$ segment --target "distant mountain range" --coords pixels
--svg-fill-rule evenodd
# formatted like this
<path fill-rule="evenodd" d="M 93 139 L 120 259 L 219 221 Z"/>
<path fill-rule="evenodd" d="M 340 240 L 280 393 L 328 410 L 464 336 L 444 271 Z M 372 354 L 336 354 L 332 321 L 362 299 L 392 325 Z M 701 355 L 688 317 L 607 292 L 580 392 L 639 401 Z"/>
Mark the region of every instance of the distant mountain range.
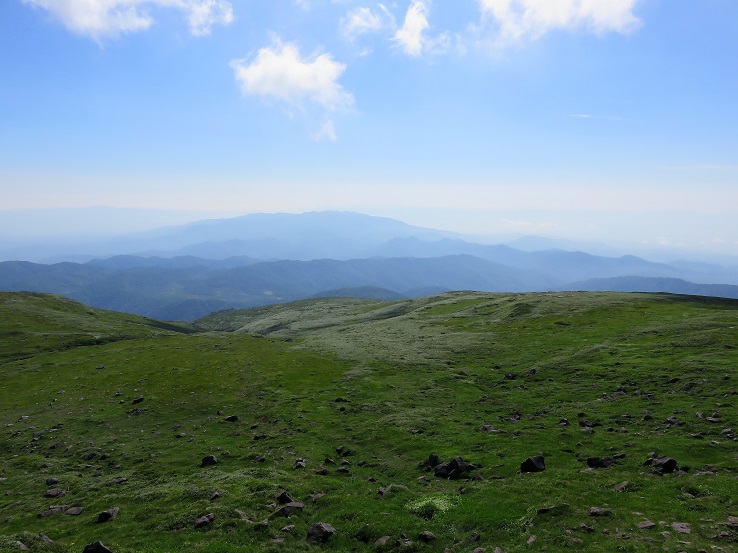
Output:
<path fill-rule="evenodd" d="M 514 292 L 564 290 L 658 291 L 738 298 L 738 268 L 694 262 L 655 263 L 635 256 L 610 257 L 566 250 L 525 251 L 506 245 L 485 245 L 466 241 L 450 233 L 417 227 L 394 220 L 345 212 L 325 212 L 301 214 L 263 214 L 200 222 L 149 231 L 94 244 L 76 252 L 125 251 L 125 255 L 106 255 L 83 262 L 38 263 L 12 261 L 0 262 L 0 290 L 49 292 L 61 294 L 95 307 L 124 311 L 167 320 L 190 320 L 221 309 L 248 307 L 313 297 L 352 296 L 391 299 L 420 296 L 451 290 Z"/>

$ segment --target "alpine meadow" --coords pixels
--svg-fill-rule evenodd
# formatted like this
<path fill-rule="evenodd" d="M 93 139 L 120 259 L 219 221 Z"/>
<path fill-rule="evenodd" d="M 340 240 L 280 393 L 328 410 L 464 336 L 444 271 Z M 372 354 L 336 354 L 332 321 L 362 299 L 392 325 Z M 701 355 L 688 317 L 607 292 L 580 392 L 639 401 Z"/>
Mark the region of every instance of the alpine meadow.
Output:
<path fill-rule="evenodd" d="M 738 1 L 720 0 L 0 0 L 0 553 L 738 553 Z"/>
<path fill-rule="evenodd" d="M 184 326 L 92 309 L 56 296 L 7 292 L 2 296 L 3 452 L 2 550 L 75 551 L 97 541 L 118 552 L 215 551 L 474 551 L 566 551 L 734 550 L 736 534 L 735 366 L 738 361 L 738 301 L 653 294 L 589 293 L 499 294 L 460 292 L 394 302 L 333 298 L 217 313 Z"/>

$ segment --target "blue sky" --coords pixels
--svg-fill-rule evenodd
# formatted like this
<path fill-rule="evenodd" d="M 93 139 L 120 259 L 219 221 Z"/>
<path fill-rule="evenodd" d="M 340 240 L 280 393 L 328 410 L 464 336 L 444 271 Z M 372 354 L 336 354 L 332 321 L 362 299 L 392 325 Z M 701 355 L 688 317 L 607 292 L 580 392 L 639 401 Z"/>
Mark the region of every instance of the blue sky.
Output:
<path fill-rule="evenodd" d="M 242 212 L 344 209 L 396 217 L 412 223 L 467 232 L 537 234 L 738 252 L 738 1 L 722 0 L 402 0 L 382 2 L 350 0 L 3 0 L 0 5 L 0 200 L 3 209 L 106 206 Z"/>

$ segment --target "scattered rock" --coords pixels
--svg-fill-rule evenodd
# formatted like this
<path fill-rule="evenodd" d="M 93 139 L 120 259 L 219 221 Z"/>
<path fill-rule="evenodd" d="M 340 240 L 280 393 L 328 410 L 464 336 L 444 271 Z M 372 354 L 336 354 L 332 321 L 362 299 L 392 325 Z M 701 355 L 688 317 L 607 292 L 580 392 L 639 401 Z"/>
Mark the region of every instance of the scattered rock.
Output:
<path fill-rule="evenodd" d="M 645 466 L 649 466 L 655 469 L 658 473 L 665 474 L 672 473 L 678 469 L 678 464 L 676 460 L 672 458 L 664 456 L 665 457 L 653 457 L 647 460 L 642 464 Z"/>
<path fill-rule="evenodd" d="M 307 542 L 314 542 L 325 543 L 336 533 L 336 529 L 328 523 L 319 522 L 311 525 L 307 533 Z"/>
<path fill-rule="evenodd" d="M 132 401 L 132 404 L 139 404 L 143 402 L 145 398 L 143 397 L 138 397 Z"/>
<path fill-rule="evenodd" d="M 390 537 L 392 536 L 386 536 L 386 535 L 379 538 L 374 542 L 374 546 L 377 547 L 383 547 L 387 545 L 392 538 Z"/>
<path fill-rule="evenodd" d="M 201 463 L 201 467 L 203 467 L 212 466 L 218 464 L 218 462 L 217 458 L 213 455 L 207 455 L 202 459 Z"/>
<path fill-rule="evenodd" d="M 196 519 L 194 526 L 196 529 L 206 527 L 210 525 L 214 521 L 215 517 L 214 513 L 210 513 Z"/>
<path fill-rule="evenodd" d="M 591 507 L 588 512 L 588 516 L 599 517 L 608 516 L 612 514 L 612 511 L 609 509 L 598 507 Z"/>
<path fill-rule="evenodd" d="M 590 457 L 586 460 L 588 467 L 596 469 L 606 468 L 612 466 L 616 462 L 614 458 L 610 457 L 606 457 L 602 458 L 598 457 Z"/>
<path fill-rule="evenodd" d="M 59 488 L 53 488 L 48 490 L 44 493 L 44 497 L 47 498 L 58 498 L 63 497 L 66 493 L 65 491 Z"/>
<path fill-rule="evenodd" d="M 429 543 L 435 540 L 436 538 L 434 534 L 432 532 L 428 531 L 423 531 L 425 532 L 420 533 L 418 537 L 418 540 L 424 543 Z"/>
<path fill-rule="evenodd" d="M 541 472 L 545 470 L 545 461 L 542 455 L 530 457 L 521 463 L 520 471 L 523 473 L 528 473 Z"/>
<path fill-rule="evenodd" d="M 287 525 L 281 528 L 280 531 L 280 532 L 287 533 L 292 531 L 295 527 L 294 523 L 290 525 Z"/>
<path fill-rule="evenodd" d="M 281 507 L 275 514 L 275 516 L 282 516 L 288 518 L 292 514 L 296 512 L 304 512 L 304 504 L 299 502 L 294 502 L 294 501 L 286 504 Z"/>
<path fill-rule="evenodd" d="M 56 514 L 64 512 L 65 508 L 60 506 L 53 506 L 48 509 L 43 511 L 37 515 L 37 518 L 44 518 Z"/>
<path fill-rule="evenodd" d="M 85 546 L 83 553 L 111 553 L 113 552 L 99 541 L 92 543 Z"/>
<path fill-rule="evenodd" d="M 654 522 L 646 520 L 647 521 L 642 521 L 636 524 L 639 529 L 650 529 L 656 526 Z"/>
<path fill-rule="evenodd" d="M 20 541 L 16 541 L 16 544 L 17 550 L 22 551 L 30 551 L 30 549 L 24 544 Z"/>
<path fill-rule="evenodd" d="M 390 493 L 394 490 L 403 489 L 401 490 L 405 490 L 409 489 L 406 486 L 402 485 L 395 484 L 391 484 L 386 487 L 380 487 L 378 490 L 378 495 L 384 496 L 389 494 Z"/>
<path fill-rule="evenodd" d="M 71 516 L 76 516 L 80 515 L 83 511 L 83 507 L 72 507 L 65 510 L 64 514 Z"/>
<path fill-rule="evenodd" d="M 290 503 L 294 501 L 294 500 L 291 496 L 287 491 L 282 491 L 276 498 L 277 502 L 282 505 Z"/>
<path fill-rule="evenodd" d="M 121 510 L 117 507 L 113 507 L 103 511 L 98 514 L 97 521 L 98 523 L 102 523 L 107 522 L 116 518 Z"/>
<path fill-rule="evenodd" d="M 296 459 L 293 469 L 301 469 L 306 468 L 306 462 L 304 458 L 301 457 Z"/>
<path fill-rule="evenodd" d="M 481 426 L 479 430 L 483 432 L 498 433 L 500 433 L 500 430 L 493 426 L 489 424 L 485 424 Z"/>
<path fill-rule="evenodd" d="M 624 481 L 619 483 L 614 486 L 614 489 L 619 492 L 623 492 L 627 490 L 629 483 L 628 481 Z"/>
<path fill-rule="evenodd" d="M 434 475 L 440 478 L 446 478 L 452 480 L 457 480 L 468 475 L 470 471 L 478 468 L 477 466 L 466 462 L 460 457 L 456 457 L 451 462 L 438 464 L 435 468 Z"/>
<path fill-rule="evenodd" d="M 559 505 L 544 507 L 537 510 L 537 514 L 542 515 L 560 516 L 566 514 L 570 512 L 570 508 L 569 504 L 564 503 Z"/>
<path fill-rule="evenodd" d="M 690 523 L 673 522 L 671 526 L 675 531 L 680 533 L 687 534 L 691 533 Z"/>
<path fill-rule="evenodd" d="M 216 491 L 209 497 L 209 501 L 215 501 L 221 498 L 223 496 L 217 491 Z"/>
<path fill-rule="evenodd" d="M 59 483 L 59 479 L 57 478 L 47 478 L 46 481 L 45 480 L 47 486 L 53 486 Z"/>
<path fill-rule="evenodd" d="M 430 454 L 427 461 L 427 465 L 431 468 L 435 468 L 441 462 L 439 457 L 437 454 L 433 453 L 431 454 Z"/>
<path fill-rule="evenodd" d="M 235 422 L 239 420 L 238 416 L 234 415 L 231 415 L 224 418 L 224 420 L 228 422 Z"/>

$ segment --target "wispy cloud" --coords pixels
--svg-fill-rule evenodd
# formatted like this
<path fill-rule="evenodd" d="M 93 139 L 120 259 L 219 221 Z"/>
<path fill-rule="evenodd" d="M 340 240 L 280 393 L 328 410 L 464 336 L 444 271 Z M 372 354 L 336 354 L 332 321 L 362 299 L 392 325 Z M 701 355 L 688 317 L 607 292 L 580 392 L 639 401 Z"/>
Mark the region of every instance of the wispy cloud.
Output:
<path fill-rule="evenodd" d="M 427 18 L 428 6 L 424 0 L 412 0 L 405 17 L 404 24 L 395 34 L 395 39 L 406 53 L 411 56 L 418 56 L 423 52 L 425 41 L 424 33 L 429 26 Z"/>
<path fill-rule="evenodd" d="M 326 120 L 318 131 L 313 135 L 313 139 L 317 142 L 326 141 L 330 141 L 332 142 L 337 140 L 337 136 L 334 125 L 332 120 Z"/>
<path fill-rule="evenodd" d="M 376 9 L 365 7 L 356 8 L 348 12 L 340 21 L 339 27 L 341 35 L 350 42 L 354 42 L 357 38 L 363 34 L 396 28 L 396 22 L 394 17 L 383 4 L 379 3 Z"/>
<path fill-rule="evenodd" d="M 578 119 L 591 120 L 596 120 L 619 121 L 629 121 L 626 118 L 618 116 L 597 115 L 586 113 L 572 113 L 567 115 L 569 117 Z"/>
<path fill-rule="evenodd" d="M 478 0 L 484 24 L 495 26 L 498 33 L 498 42 L 507 43 L 530 39 L 536 39 L 554 30 L 584 28 L 599 34 L 610 32 L 629 33 L 640 26 L 641 22 L 632 11 L 639 0 Z"/>
<path fill-rule="evenodd" d="M 394 34 L 394 40 L 406 54 L 412 57 L 418 57 L 422 54 L 431 52 L 438 53 L 447 51 L 450 41 L 447 33 L 443 33 L 433 36 L 426 34 L 430 26 L 428 18 L 431 0 L 412 0 L 406 13 L 403 25 Z"/>
<path fill-rule="evenodd" d="M 46 10 L 50 13 L 72 32 L 98 40 L 117 35 L 145 30 L 156 22 L 148 9 L 158 7 L 175 9 L 184 13 L 188 22 L 191 33 L 196 36 L 208 35 L 214 25 L 229 25 L 234 19 L 232 4 L 226 0 L 22 0 L 25 4 Z"/>

